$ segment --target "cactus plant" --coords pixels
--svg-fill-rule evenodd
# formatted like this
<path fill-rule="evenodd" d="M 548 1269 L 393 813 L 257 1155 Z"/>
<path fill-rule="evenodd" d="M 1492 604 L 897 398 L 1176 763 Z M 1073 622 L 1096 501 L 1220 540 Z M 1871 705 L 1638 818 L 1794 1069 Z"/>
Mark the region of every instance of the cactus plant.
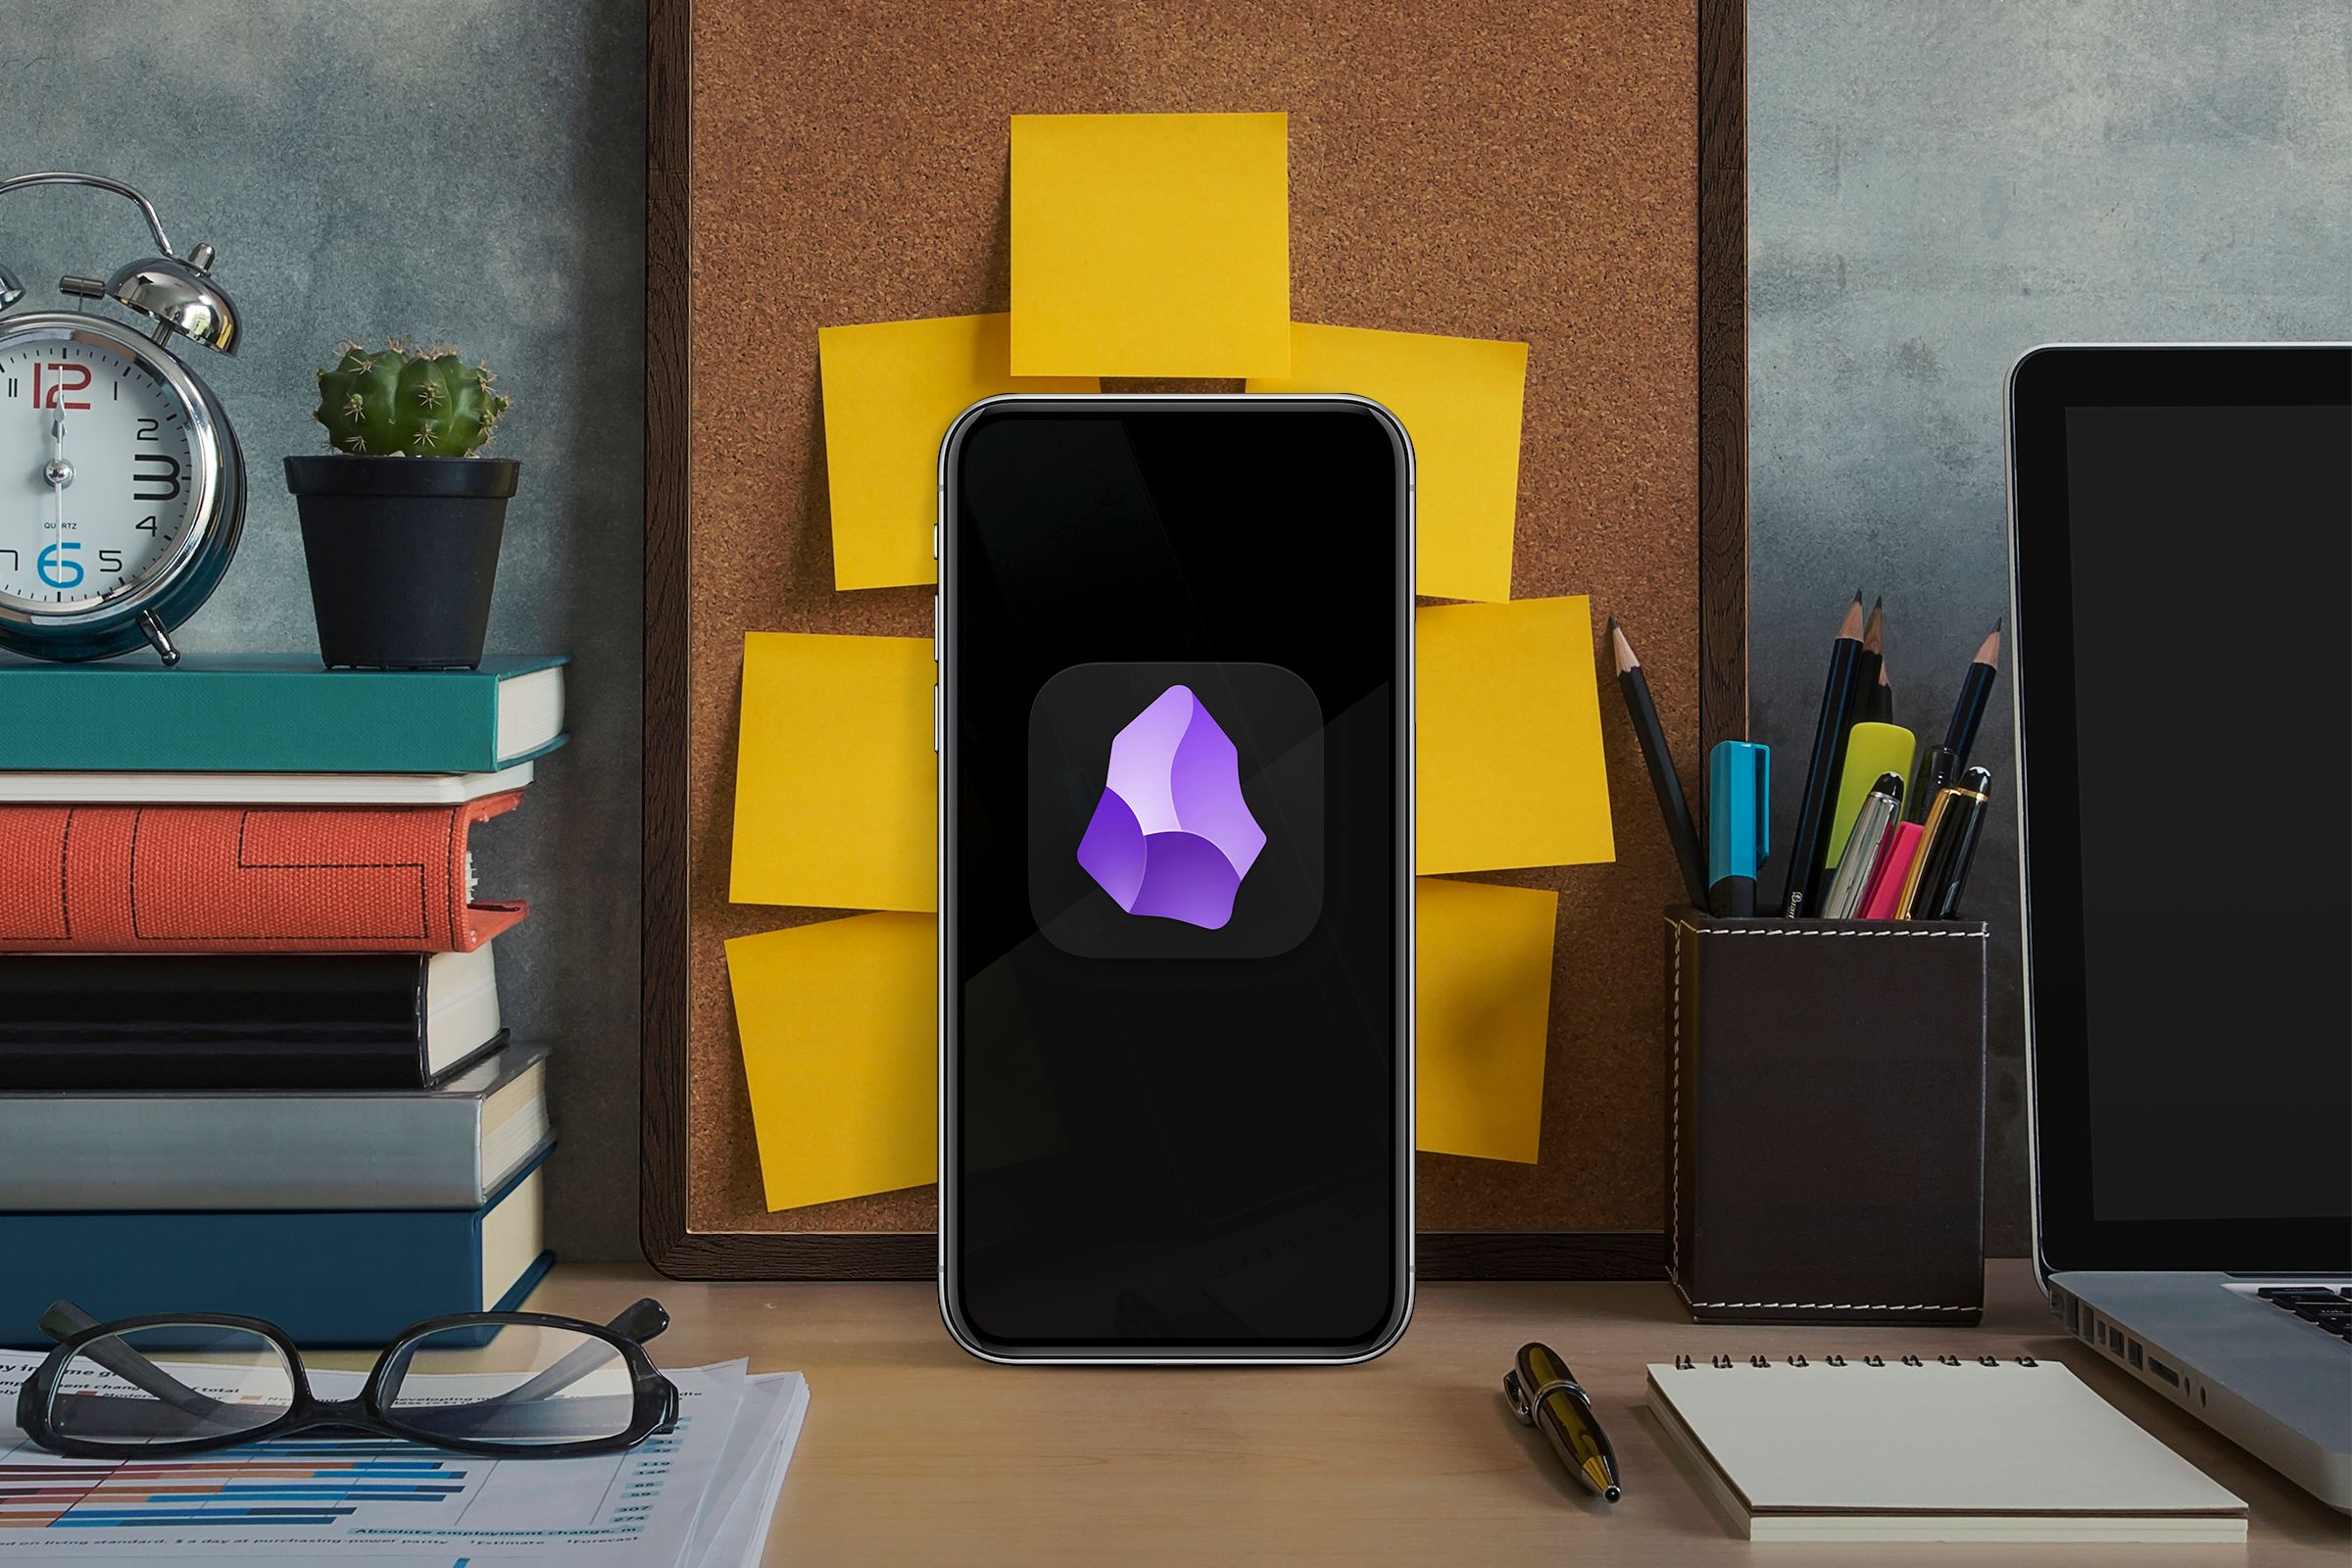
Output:
<path fill-rule="evenodd" d="M 495 377 L 485 365 L 466 366 L 454 347 L 436 344 L 412 355 L 399 339 L 390 339 L 385 349 L 371 353 L 357 341 L 345 344 L 333 368 L 317 371 L 320 402 L 313 416 L 326 428 L 334 450 L 355 455 L 459 458 L 471 456 L 487 442 L 512 400 L 490 390 Z"/>

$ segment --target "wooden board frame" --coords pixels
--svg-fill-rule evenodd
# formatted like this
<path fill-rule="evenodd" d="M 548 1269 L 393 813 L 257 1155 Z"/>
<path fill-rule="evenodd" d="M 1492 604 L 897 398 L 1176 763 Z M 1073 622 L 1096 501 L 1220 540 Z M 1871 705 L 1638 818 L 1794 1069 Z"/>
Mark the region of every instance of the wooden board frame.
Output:
<path fill-rule="evenodd" d="M 692 0 L 648 0 L 646 430 L 641 978 L 641 1243 L 651 1264 L 669 1276 L 694 1279 L 914 1278 L 934 1273 L 937 1246 L 932 1232 L 696 1231 L 689 1214 L 689 887 L 692 811 L 687 769 L 691 682 L 690 434 Z M 1747 734 L 1747 404 L 1745 0 L 1696 0 L 1696 294 L 1698 730 L 1701 748 Z M 1483 1230 L 1421 1233 L 1418 1257 L 1422 1278 L 1662 1278 L 1662 1234 L 1652 1230 L 1597 1232 Z"/>

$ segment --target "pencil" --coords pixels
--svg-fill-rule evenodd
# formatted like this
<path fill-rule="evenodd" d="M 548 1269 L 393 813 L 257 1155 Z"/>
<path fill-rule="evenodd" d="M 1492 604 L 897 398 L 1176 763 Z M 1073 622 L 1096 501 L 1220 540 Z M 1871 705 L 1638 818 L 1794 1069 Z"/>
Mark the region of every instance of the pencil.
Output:
<path fill-rule="evenodd" d="M 1608 624 L 1618 680 L 1634 730 L 1643 756 L 1669 840 L 1679 861 L 1690 903 L 1699 909 L 1709 906 L 1705 863 L 1693 822 L 1641 663 L 1617 617 L 1610 616 Z"/>
<path fill-rule="evenodd" d="M 1789 918 L 1811 914 L 1818 905 L 1828 830 L 1844 762 L 1849 717 L 1854 702 L 1858 669 L 1863 653 L 1862 636 L 1864 616 L 1861 589 L 1857 589 L 1834 638 L 1831 661 L 1793 830 L 1783 907 Z"/>
<path fill-rule="evenodd" d="M 1879 673 L 1875 709 L 1876 721 L 1887 724 L 1894 724 L 1894 702 L 1890 679 L 1883 658 Z"/>
<path fill-rule="evenodd" d="M 2001 642 L 2001 623 L 1998 619 L 1983 642 L 1965 675 L 1943 744 L 1953 755 L 1955 772 L 1966 767 L 1996 677 Z"/>
<path fill-rule="evenodd" d="M 1862 633 L 1862 656 L 1857 667 L 1854 710 L 1847 723 L 1876 719 L 1877 714 L 1878 689 L 1884 664 L 1885 618 L 1882 598 L 1873 601 Z"/>

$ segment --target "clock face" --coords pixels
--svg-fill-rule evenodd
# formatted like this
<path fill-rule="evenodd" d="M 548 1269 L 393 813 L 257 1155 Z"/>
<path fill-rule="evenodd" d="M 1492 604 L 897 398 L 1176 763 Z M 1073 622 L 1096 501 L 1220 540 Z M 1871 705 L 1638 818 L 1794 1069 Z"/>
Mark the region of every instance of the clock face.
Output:
<path fill-rule="evenodd" d="M 178 560 L 193 528 L 200 529 L 199 493 L 211 490 L 199 470 L 211 443 L 193 429 L 203 416 L 168 381 L 162 368 L 80 332 L 11 338 L 0 332 L 0 601 L 38 615 L 91 611 L 101 600 L 134 594 Z"/>

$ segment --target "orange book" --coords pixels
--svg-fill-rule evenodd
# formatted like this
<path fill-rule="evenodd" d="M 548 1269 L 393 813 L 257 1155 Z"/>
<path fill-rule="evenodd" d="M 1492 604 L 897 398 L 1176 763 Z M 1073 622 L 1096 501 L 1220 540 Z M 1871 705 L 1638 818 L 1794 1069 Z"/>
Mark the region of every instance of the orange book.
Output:
<path fill-rule="evenodd" d="M 87 953 L 468 952 L 524 918 L 526 904 L 470 901 L 466 835 L 473 824 L 515 808 L 519 790 L 459 804 L 404 807 L 50 805 L 0 806 L 0 952 Z"/>

